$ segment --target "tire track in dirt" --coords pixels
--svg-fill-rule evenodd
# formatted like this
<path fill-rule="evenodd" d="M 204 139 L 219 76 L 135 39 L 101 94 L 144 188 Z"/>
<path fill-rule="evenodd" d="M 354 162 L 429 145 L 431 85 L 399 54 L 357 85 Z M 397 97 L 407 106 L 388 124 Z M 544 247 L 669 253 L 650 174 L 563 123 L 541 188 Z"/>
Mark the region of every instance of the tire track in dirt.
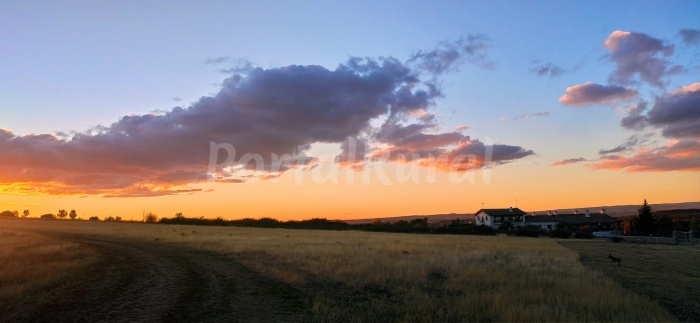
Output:
<path fill-rule="evenodd" d="M 42 308 L 40 312 L 32 316 L 32 321 L 71 322 L 296 322 L 306 322 L 312 320 L 309 307 L 302 292 L 282 283 L 264 278 L 233 260 L 209 252 L 172 244 L 122 240 L 100 237 L 72 235 L 60 237 L 91 246 L 100 252 L 101 258 L 99 263 L 87 269 L 79 283 L 67 290 L 60 290 L 60 300 Z"/>

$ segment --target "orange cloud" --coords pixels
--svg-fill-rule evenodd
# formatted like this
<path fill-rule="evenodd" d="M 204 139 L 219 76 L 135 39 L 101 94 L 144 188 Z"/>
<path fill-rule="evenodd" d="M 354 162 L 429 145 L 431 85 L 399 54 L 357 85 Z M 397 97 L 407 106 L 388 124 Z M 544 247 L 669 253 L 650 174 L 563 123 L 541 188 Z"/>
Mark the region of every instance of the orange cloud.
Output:
<path fill-rule="evenodd" d="M 581 157 L 579 158 L 575 158 L 558 161 L 551 164 L 551 166 L 561 166 L 568 165 L 581 162 L 586 161 L 586 159 Z"/>
<path fill-rule="evenodd" d="M 630 99 L 638 95 L 638 91 L 633 89 L 615 85 L 603 85 L 590 82 L 587 82 L 581 85 L 575 85 L 567 88 L 565 94 L 559 98 L 559 101 L 567 105 L 580 106 L 608 103 L 617 101 Z"/>
<path fill-rule="evenodd" d="M 640 149 L 633 156 L 627 157 L 617 155 L 608 157 L 593 165 L 593 169 L 622 170 L 629 172 L 655 172 L 678 171 L 700 171 L 700 141 L 692 140 L 685 140 L 681 141 L 674 141 L 667 146 L 654 149 Z"/>

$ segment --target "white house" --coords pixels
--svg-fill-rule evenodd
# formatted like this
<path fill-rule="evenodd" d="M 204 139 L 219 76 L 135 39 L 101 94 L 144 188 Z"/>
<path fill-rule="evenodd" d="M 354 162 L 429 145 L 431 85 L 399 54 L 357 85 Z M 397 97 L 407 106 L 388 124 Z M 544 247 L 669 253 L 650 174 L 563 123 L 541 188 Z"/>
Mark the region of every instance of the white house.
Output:
<path fill-rule="evenodd" d="M 513 226 L 523 226 L 538 227 L 544 230 L 551 230 L 556 229 L 558 225 L 564 225 L 569 229 L 575 231 L 585 229 L 596 232 L 615 230 L 619 228 L 620 220 L 610 216 L 603 209 L 598 213 L 591 213 L 587 210 L 583 214 L 576 211 L 572 214 L 558 214 L 557 211 L 550 212 L 546 215 L 528 215 L 520 209 L 511 207 L 506 209 L 481 209 L 476 214 L 476 225 L 485 225 L 497 229 L 500 225 L 506 221 L 510 222 Z"/>
<path fill-rule="evenodd" d="M 518 225 L 524 222 L 525 217 L 526 213 L 518 208 L 511 208 L 497 209 L 483 209 L 479 210 L 476 214 L 476 225 L 484 225 L 489 226 L 495 229 L 499 227 L 503 223 L 507 221 L 514 225 Z"/>

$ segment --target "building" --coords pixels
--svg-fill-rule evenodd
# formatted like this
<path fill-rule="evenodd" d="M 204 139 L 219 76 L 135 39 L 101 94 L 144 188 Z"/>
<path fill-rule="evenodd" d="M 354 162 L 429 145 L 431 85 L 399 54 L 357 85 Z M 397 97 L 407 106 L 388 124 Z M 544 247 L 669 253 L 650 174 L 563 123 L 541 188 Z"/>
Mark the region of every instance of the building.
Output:
<path fill-rule="evenodd" d="M 481 209 L 476 214 L 476 225 L 485 225 L 496 229 L 506 221 L 510 222 L 513 226 L 524 226 L 537 227 L 546 230 L 551 230 L 555 229 L 561 224 L 566 226 L 569 230 L 576 231 L 584 229 L 594 232 L 615 230 L 619 229 L 621 221 L 605 213 L 605 209 L 601 209 L 600 213 L 590 213 L 587 209 L 584 214 L 577 211 L 571 214 L 558 214 L 557 211 L 550 212 L 546 215 L 528 215 L 520 209 L 511 207 L 504 209 Z"/>
<path fill-rule="evenodd" d="M 609 231 L 618 229 L 621 221 L 605 213 L 605 209 L 601 209 L 600 213 L 591 213 L 587 209 L 584 214 L 576 211 L 572 214 L 557 214 L 555 210 L 554 214 L 538 216 L 526 216 L 524 224 L 530 226 L 535 226 L 547 230 L 556 229 L 558 224 L 564 224 L 569 230 L 576 231 L 584 229 L 594 232 L 601 231 Z"/>
<path fill-rule="evenodd" d="M 489 226 L 495 229 L 499 227 L 502 224 L 507 221 L 515 225 L 518 223 L 523 223 L 526 213 L 518 208 L 511 208 L 499 209 L 481 209 L 475 214 L 476 218 L 476 225 L 484 225 Z"/>

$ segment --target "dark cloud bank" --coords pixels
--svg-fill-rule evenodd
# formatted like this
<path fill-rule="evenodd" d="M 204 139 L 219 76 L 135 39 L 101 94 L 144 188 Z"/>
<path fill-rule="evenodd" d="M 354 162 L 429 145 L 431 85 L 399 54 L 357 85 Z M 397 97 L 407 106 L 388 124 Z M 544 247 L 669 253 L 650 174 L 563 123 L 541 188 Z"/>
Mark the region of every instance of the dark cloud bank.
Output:
<path fill-rule="evenodd" d="M 266 172 L 266 178 L 296 167 L 311 167 L 317 160 L 306 154 L 312 143 L 342 143 L 337 163 L 361 169 L 358 162 L 372 154 L 385 153 L 389 160 L 398 161 L 399 153 L 409 153 L 424 163 L 431 164 L 431 154 L 448 156 L 442 169 L 460 171 L 481 166 L 488 147 L 458 132 L 438 132 L 430 111 L 442 95 L 438 81 L 443 73 L 455 70 L 460 63 L 470 63 L 484 67 L 493 65 L 485 59 L 489 40 L 483 36 L 470 36 L 453 43 L 443 43 L 434 50 L 417 52 L 405 62 L 392 58 L 353 58 L 332 70 L 319 66 L 290 65 L 285 67 L 265 69 L 248 65 L 230 70 L 233 74 L 225 80 L 219 92 L 212 96 L 203 97 L 188 107 L 177 107 L 163 114 L 125 116 L 113 124 L 63 138 L 45 134 L 20 136 L 0 128 L 0 149 L 5 157 L 0 162 L 0 182 L 15 191 L 30 191 L 54 194 L 100 194 L 106 196 L 146 196 L 189 193 L 199 191 L 187 185 L 207 181 L 211 142 L 230 144 L 235 150 L 237 161 L 247 158 L 255 162 L 244 165 Z M 532 155 L 532 151 L 517 146 L 493 145 L 491 162 L 498 164 Z M 218 168 L 217 178 L 224 182 L 244 182 L 246 177 L 225 177 L 227 173 Z M 354 144 L 355 152 L 349 153 L 348 137 L 358 138 Z M 455 159 L 461 154 L 480 156 L 468 161 Z M 370 121 L 387 119 L 382 126 L 372 128 Z M 283 163 L 274 157 L 284 155 L 294 163 Z M 207 63 L 225 63 L 229 58 L 216 58 Z M 376 150 L 371 149 L 374 144 L 382 146 Z"/>

